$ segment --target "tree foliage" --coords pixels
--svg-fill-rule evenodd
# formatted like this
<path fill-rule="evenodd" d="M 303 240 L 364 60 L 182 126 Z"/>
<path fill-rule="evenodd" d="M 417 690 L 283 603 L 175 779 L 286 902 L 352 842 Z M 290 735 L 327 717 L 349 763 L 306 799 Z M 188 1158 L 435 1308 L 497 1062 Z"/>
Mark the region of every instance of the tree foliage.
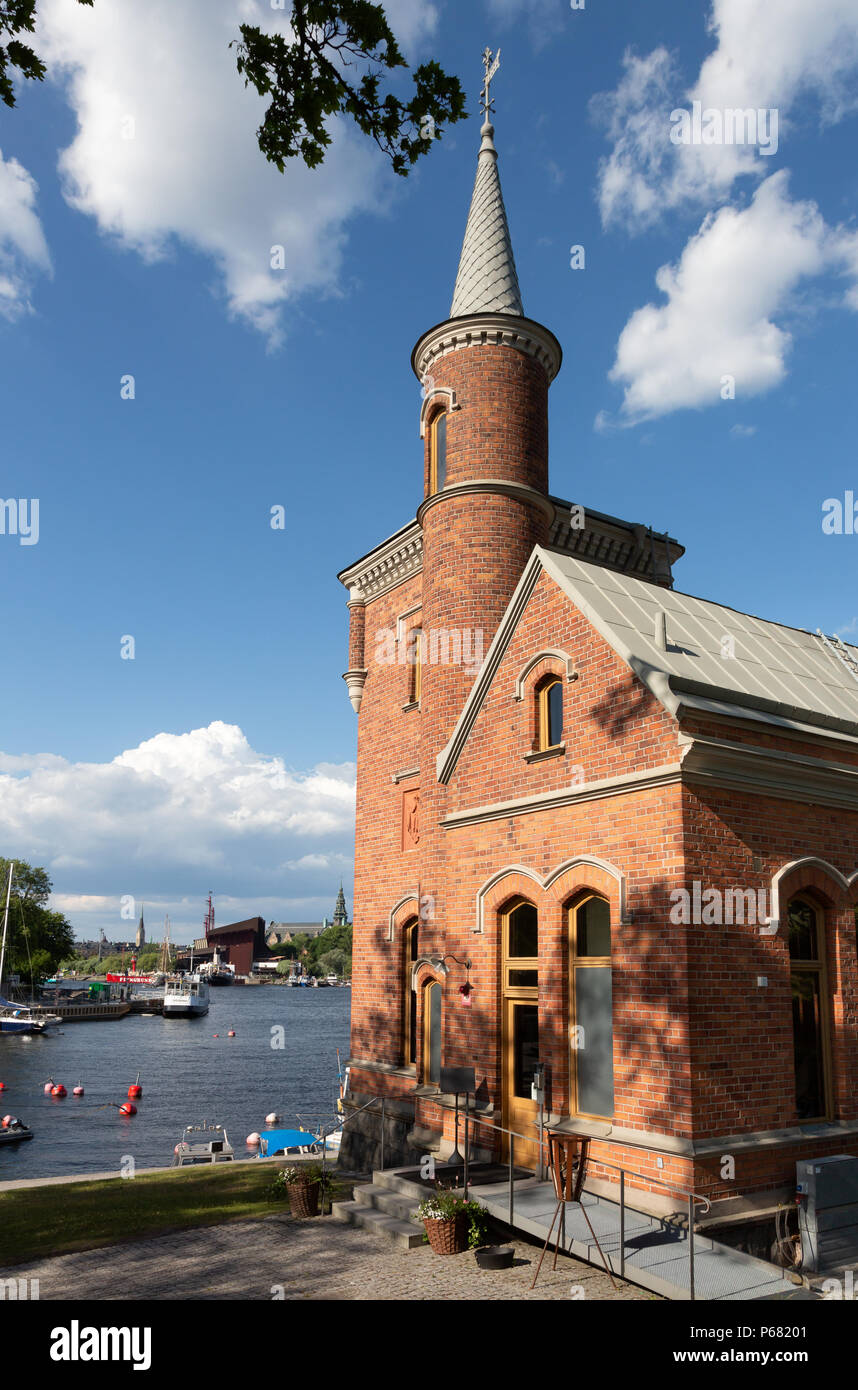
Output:
<path fill-rule="evenodd" d="M 9 67 L 17 68 L 25 79 L 43 80 L 46 70 L 45 65 L 28 45 L 17 36 L 23 33 L 33 33 L 35 29 L 36 11 L 36 0 L 0 0 L 0 99 L 9 107 L 15 107 L 15 95 Z M 78 3 L 92 6 L 95 0 L 78 0 Z"/>
<path fill-rule="evenodd" d="M 28 980 L 51 974 L 74 948 L 72 926 L 61 913 L 51 911 L 47 906 L 51 891 L 51 880 L 44 868 L 32 866 L 23 861 L 15 861 L 15 865 L 9 909 L 7 943 L 4 977 L 15 973 Z M 0 857 L 0 882 L 2 886 L 2 910 L 5 906 L 10 861 Z"/>
<path fill-rule="evenodd" d="M 310 169 L 322 163 L 332 138 L 327 119 L 336 114 L 348 114 L 388 157 L 396 174 L 407 175 L 412 165 L 440 137 L 444 125 L 459 121 L 465 114 L 465 96 L 457 77 L 447 75 L 434 60 L 415 69 L 413 95 L 406 102 L 381 87 L 384 74 L 407 66 L 381 5 L 367 0 L 294 0 L 291 16 L 291 37 L 279 32 L 269 33 L 247 23 L 240 25 L 241 40 L 234 41 L 239 72 L 269 103 L 257 137 L 261 151 L 282 173 L 287 159 L 300 155 Z"/>
<path fill-rule="evenodd" d="M 385 153 L 397 174 L 406 175 L 419 157 L 428 152 L 445 127 L 465 117 L 465 96 L 457 77 L 448 75 L 435 60 L 421 65 L 413 71 L 413 92 L 407 101 L 381 88 L 384 76 L 408 67 L 388 22 L 383 5 L 366 0 L 293 0 L 289 33 L 266 31 L 245 22 L 239 26 L 241 38 L 233 40 L 239 74 L 269 102 L 257 136 L 261 153 L 283 173 L 286 161 L 299 155 L 311 170 L 321 164 L 332 139 L 328 119 L 338 114 L 349 116 Z M 0 99 L 11 108 L 16 103 L 10 67 L 27 79 L 44 80 L 45 65 L 21 36 L 35 31 L 37 0 L 0 0 Z M 91 7 L 95 0 L 77 0 Z"/>

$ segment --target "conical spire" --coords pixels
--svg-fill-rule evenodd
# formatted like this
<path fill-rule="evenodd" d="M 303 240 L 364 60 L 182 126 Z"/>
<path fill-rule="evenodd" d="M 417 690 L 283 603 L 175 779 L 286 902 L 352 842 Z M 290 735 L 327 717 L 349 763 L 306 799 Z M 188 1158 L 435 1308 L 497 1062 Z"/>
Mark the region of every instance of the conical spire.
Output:
<path fill-rule="evenodd" d="M 341 882 L 336 902 L 333 919 L 333 925 L 347 925 L 347 913 L 342 882 Z"/>
<path fill-rule="evenodd" d="M 454 318 L 481 313 L 501 313 L 520 316 L 524 315 L 497 165 L 498 156 L 493 142 L 494 128 L 487 117 L 481 129 L 482 139 L 475 182 L 450 314 Z"/>

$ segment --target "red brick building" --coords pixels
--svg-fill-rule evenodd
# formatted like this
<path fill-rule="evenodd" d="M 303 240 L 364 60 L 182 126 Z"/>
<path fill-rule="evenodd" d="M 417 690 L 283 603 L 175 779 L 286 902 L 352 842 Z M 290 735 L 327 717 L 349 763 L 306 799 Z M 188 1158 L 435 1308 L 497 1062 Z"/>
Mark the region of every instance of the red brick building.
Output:
<path fill-rule="evenodd" d="M 453 1097 L 440 1093 L 440 1065 L 475 1067 L 478 1117 L 521 1134 L 536 1135 L 533 1072 L 544 1067 L 546 1121 L 594 1136 L 593 1156 L 719 1199 L 721 1212 L 765 1205 L 794 1186 L 796 1158 L 858 1152 L 858 693 L 852 648 L 675 591 L 672 569 L 684 550 L 671 536 L 567 503 L 549 493 L 547 396 L 562 359 L 554 333 L 524 315 L 498 176 L 492 126 L 486 124 L 450 316 L 421 335 L 411 360 L 422 389 L 418 424 L 424 447 L 422 479 L 415 468 L 416 518 L 341 573 L 350 611 L 348 691 L 359 714 L 351 1082 L 353 1105 L 383 1094 L 396 1121 L 387 1137 L 389 1159 L 450 1150 Z M 344 1140 L 353 1158 L 373 1158 L 368 1124 Z M 487 1127 L 476 1131 L 484 1152 L 505 1152 L 505 1135 Z M 519 1141 L 518 1160 L 535 1154 Z"/>

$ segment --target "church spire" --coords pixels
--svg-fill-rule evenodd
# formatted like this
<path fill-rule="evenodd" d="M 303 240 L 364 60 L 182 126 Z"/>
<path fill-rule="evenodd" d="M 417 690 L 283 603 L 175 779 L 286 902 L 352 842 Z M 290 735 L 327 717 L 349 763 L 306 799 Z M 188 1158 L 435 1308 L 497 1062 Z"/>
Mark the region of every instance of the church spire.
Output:
<path fill-rule="evenodd" d="M 348 925 L 348 920 L 344 895 L 343 886 L 341 881 L 334 912 L 333 921 L 333 926 L 339 926 Z"/>
<path fill-rule="evenodd" d="M 490 83 L 499 65 L 500 49 L 492 63 L 491 49 L 484 52 L 485 79 L 481 102 L 485 118 L 482 128 L 477 170 L 450 315 L 455 318 L 482 313 L 500 313 L 519 316 L 524 314 L 497 165 L 498 156 L 493 142 L 494 128 L 490 120 L 493 104 L 490 97 Z"/>

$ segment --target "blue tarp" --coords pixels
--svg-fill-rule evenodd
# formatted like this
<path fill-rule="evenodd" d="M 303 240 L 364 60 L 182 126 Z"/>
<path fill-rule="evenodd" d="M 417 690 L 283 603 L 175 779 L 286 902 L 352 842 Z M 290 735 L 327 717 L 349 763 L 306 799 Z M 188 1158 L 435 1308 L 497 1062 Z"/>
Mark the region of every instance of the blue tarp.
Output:
<path fill-rule="evenodd" d="M 316 1137 L 308 1131 L 292 1129 L 274 1129 L 261 1132 L 262 1146 L 262 1151 L 265 1156 L 272 1156 L 283 1150 L 320 1143 Z"/>

